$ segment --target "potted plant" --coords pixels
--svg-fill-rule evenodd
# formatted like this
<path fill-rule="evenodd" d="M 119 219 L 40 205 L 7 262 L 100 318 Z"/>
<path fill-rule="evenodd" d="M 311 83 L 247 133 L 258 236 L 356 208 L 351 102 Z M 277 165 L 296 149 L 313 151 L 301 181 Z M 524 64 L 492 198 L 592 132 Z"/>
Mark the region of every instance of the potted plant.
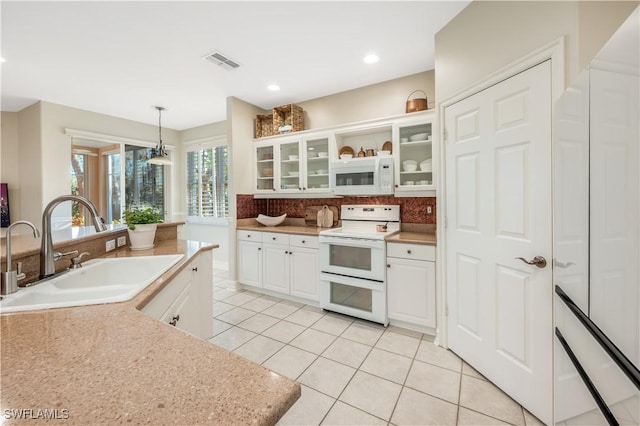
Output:
<path fill-rule="evenodd" d="M 137 208 L 132 208 L 124 212 L 124 218 L 127 225 L 131 250 L 142 250 L 152 248 L 154 244 L 155 235 L 157 227 L 157 223 L 163 222 L 163 217 L 157 209 L 152 207 L 141 207 Z"/>

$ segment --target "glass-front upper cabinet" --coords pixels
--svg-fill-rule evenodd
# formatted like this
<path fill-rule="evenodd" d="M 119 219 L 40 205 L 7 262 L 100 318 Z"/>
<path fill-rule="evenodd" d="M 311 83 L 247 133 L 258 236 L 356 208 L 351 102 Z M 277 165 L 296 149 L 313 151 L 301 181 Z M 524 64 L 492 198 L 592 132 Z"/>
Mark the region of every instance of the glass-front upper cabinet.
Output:
<path fill-rule="evenodd" d="M 284 142 L 279 144 L 280 184 L 280 189 L 284 191 L 302 191 L 303 186 L 301 180 L 301 160 L 300 145 L 299 141 L 294 141 L 290 142 Z"/>
<path fill-rule="evenodd" d="M 308 139 L 304 141 L 303 145 L 305 152 L 305 175 L 306 179 L 303 183 L 303 187 L 306 191 L 317 192 L 329 192 L 329 137 L 317 137 L 319 138 Z"/>
<path fill-rule="evenodd" d="M 264 145 L 256 148 L 256 192 L 264 192 L 268 191 L 271 192 L 275 190 L 274 179 L 274 145 Z"/>
<path fill-rule="evenodd" d="M 395 184 L 397 192 L 410 192 L 435 190 L 436 160 L 434 153 L 434 145 L 435 129 L 433 119 L 433 113 L 423 113 L 421 118 L 417 117 L 396 123 L 394 127 L 394 150 L 393 154 L 396 160 Z"/>

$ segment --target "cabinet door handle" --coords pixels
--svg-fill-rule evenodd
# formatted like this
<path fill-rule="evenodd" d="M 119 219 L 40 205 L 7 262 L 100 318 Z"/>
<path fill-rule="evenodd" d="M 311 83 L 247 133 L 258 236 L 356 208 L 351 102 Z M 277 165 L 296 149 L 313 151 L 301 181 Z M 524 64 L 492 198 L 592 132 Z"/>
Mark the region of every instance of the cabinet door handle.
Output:
<path fill-rule="evenodd" d="M 261 247 L 259 247 L 258 250 L 259 252 L 261 249 Z"/>
<path fill-rule="evenodd" d="M 169 324 L 175 327 L 180 319 L 180 315 L 178 313 L 176 316 L 175 314 L 170 322 L 169 320 Z"/>
<path fill-rule="evenodd" d="M 276 238 L 277 237 L 272 237 L 272 241 L 273 239 L 275 242 Z"/>
<path fill-rule="evenodd" d="M 389 268 L 392 266 L 389 264 L 386 265 L 388 269 Z"/>
<path fill-rule="evenodd" d="M 411 254 L 413 252 L 411 250 L 407 250 L 407 254 Z"/>
<path fill-rule="evenodd" d="M 304 240 L 302 240 L 302 244 L 305 244 L 307 242 Z"/>
<path fill-rule="evenodd" d="M 294 253 L 291 251 L 290 250 L 289 255 L 292 255 Z"/>
<path fill-rule="evenodd" d="M 198 267 L 193 267 L 192 270 L 193 271 L 197 272 L 198 271 Z"/>

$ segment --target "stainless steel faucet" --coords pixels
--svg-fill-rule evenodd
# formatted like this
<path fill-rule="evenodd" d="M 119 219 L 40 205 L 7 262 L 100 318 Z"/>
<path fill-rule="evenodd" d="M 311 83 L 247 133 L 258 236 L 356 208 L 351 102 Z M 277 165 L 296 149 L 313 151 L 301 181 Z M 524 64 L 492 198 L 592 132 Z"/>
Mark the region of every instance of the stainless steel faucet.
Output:
<path fill-rule="evenodd" d="M 18 262 L 17 271 L 11 269 L 12 260 L 11 245 L 11 232 L 14 227 L 21 224 L 22 224 L 32 227 L 34 238 L 41 236 L 38 230 L 31 222 L 25 221 L 16 221 L 8 227 L 6 235 L 6 267 L 7 271 L 1 273 L 0 290 L 0 295 L 10 295 L 18 290 L 17 282 L 25 278 L 25 275 L 21 269 L 22 262 Z"/>
<path fill-rule="evenodd" d="M 59 259 L 64 254 L 54 252 L 51 231 L 51 218 L 53 210 L 61 203 L 67 201 L 76 201 L 84 205 L 89 211 L 92 217 L 93 224 L 96 232 L 106 231 L 107 228 L 94 205 L 87 199 L 81 196 L 69 195 L 63 195 L 54 199 L 45 207 L 42 218 L 42 228 L 43 234 L 41 243 L 40 260 L 40 280 L 49 277 L 55 274 L 55 260 Z"/>

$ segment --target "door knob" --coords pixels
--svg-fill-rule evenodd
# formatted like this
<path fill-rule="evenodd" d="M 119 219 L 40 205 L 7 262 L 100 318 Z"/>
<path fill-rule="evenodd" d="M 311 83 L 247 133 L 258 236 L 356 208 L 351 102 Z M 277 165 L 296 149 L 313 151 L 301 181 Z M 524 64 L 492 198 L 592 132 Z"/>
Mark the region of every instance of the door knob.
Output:
<path fill-rule="evenodd" d="M 538 268 L 542 268 L 546 267 L 547 262 L 545 258 L 542 256 L 535 256 L 532 260 L 528 261 L 525 259 L 521 257 L 517 257 L 514 259 L 518 259 L 530 265 L 534 265 L 538 267 Z"/>

